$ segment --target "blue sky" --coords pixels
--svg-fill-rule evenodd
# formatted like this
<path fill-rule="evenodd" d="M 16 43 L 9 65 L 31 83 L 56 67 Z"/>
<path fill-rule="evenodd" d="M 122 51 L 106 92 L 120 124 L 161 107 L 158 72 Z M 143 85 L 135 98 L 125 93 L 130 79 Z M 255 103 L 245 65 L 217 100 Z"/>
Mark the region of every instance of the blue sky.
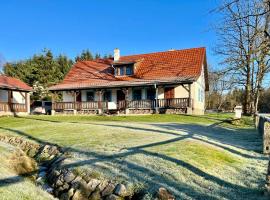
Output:
<path fill-rule="evenodd" d="M 168 50 L 172 48 L 177 49 L 206 46 L 208 51 L 208 60 L 211 65 L 217 65 L 217 57 L 213 55 L 212 50 L 216 42 L 215 34 L 211 27 L 215 22 L 215 17 L 208 12 L 218 5 L 219 0 L 121 0 L 23 0 L 0 0 L 0 59 L 3 58 L 7 61 L 14 61 L 28 58 L 35 53 L 39 53 L 45 48 L 51 49 L 56 54 L 62 53 L 73 58 L 84 49 L 88 49 L 94 53 L 108 54 L 113 53 L 113 49 L 119 47 L 122 55 L 126 55 Z"/>

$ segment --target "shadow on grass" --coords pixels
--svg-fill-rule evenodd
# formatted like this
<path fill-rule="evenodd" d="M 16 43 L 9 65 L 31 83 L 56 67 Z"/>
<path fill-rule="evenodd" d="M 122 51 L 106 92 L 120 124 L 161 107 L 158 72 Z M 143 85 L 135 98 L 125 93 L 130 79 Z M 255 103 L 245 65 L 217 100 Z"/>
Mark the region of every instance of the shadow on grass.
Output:
<path fill-rule="evenodd" d="M 67 123 L 96 125 L 103 126 L 119 128 L 125 128 L 130 130 L 143 131 L 155 133 L 167 134 L 169 135 L 178 136 L 181 134 L 171 132 L 171 131 L 184 132 L 191 134 L 196 133 L 197 136 L 207 137 L 211 140 L 216 141 L 213 142 L 203 139 L 198 138 L 198 140 L 204 141 L 210 144 L 226 150 L 237 154 L 237 150 L 224 146 L 225 145 L 228 145 L 232 146 L 249 151 L 254 151 L 258 153 L 262 153 L 262 139 L 253 129 L 241 128 L 230 129 L 218 126 L 221 124 L 228 121 L 228 119 L 218 119 L 210 117 L 204 116 L 195 116 L 200 118 L 213 119 L 218 122 L 211 124 L 207 126 L 199 124 L 193 123 L 155 123 L 149 124 L 156 127 L 164 129 L 162 130 L 151 128 L 146 128 L 127 126 L 128 125 L 114 124 L 89 122 L 85 122 L 69 121 L 68 122 L 62 121 L 42 119 L 22 117 L 18 117 L 23 119 L 34 120 L 56 123 Z M 239 155 L 243 156 L 246 158 L 252 158 L 252 156 L 248 155 L 245 156 L 244 154 L 239 152 Z M 224 145 L 218 145 L 215 142 L 220 143 Z"/>
<path fill-rule="evenodd" d="M 262 138 L 251 129 L 244 128 L 230 129 L 218 126 L 219 124 L 223 123 L 228 120 L 220 120 L 220 122 L 206 126 L 198 124 L 192 124 L 170 123 L 165 123 L 149 124 L 155 127 L 162 128 L 163 130 L 156 129 L 152 128 L 146 128 L 127 126 L 128 125 L 102 123 L 86 122 L 63 122 L 57 121 L 57 123 L 67 123 L 84 124 L 104 126 L 118 128 L 125 128 L 131 130 L 142 131 L 165 134 L 176 136 L 180 136 L 180 134 L 171 132 L 172 131 L 184 132 L 190 135 L 195 136 L 191 138 L 197 140 L 207 143 L 243 157 L 246 158 L 253 158 L 263 160 L 267 160 L 267 158 L 263 155 L 259 157 L 244 153 L 225 145 L 228 145 L 248 151 L 253 151 L 258 153 L 262 153 Z M 53 122 L 53 123 L 56 121 L 45 120 L 41 119 L 37 119 L 37 120 Z M 202 139 L 206 137 L 208 139 Z"/>
<path fill-rule="evenodd" d="M 2 179 L 0 179 L 0 187 L 3 187 L 9 185 L 18 183 L 24 181 L 24 178 L 30 177 L 36 174 L 37 172 L 38 171 L 33 171 L 31 172 L 22 174 L 6 178 Z"/>
<path fill-rule="evenodd" d="M 230 191 L 239 196 L 260 195 L 260 191 L 256 189 L 246 187 L 232 183 L 210 174 L 195 166 L 182 160 L 178 159 L 162 154 L 145 150 L 143 148 L 169 144 L 189 138 L 196 139 L 195 135 L 199 135 L 197 133 L 191 132 L 195 130 L 193 129 L 173 124 L 166 125 L 164 124 L 153 124 L 156 126 L 165 128 L 169 130 L 171 129 L 178 130 L 184 130 L 189 134 L 185 135 L 180 135 L 176 134 L 178 137 L 168 140 L 128 148 L 123 151 L 125 152 L 115 153 L 111 155 L 103 154 L 92 151 L 86 151 L 70 147 L 66 147 L 65 150 L 71 152 L 93 157 L 93 158 L 74 162 L 74 163 L 67 164 L 63 167 L 73 168 L 88 165 L 94 165 L 97 163 L 115 163 L 122 166 L 123 173 L 132 175 L 135 179 L 152 187 L 162 187 L 160 186 L 168 187 L 172 190 L 184 193 L 191 198 L 215 199 L 211 194 L 211 192 L 202 194 L 201 192 L 196 191 L 188 186 L 188 184 L 170 179 L 157 172 L 153 169 L 148 168 L 129 161 L 124 159 L 132 155 L 141 154 L 173 163 L 214 184 L 219 186 L 220 190 L 218 193 L 224 198 L 231 198 Z M 10 128 L 0 127 L 0 129 L 12 132 L 41 144 L 54 144 L 29 135 L 25 132 Z M 11 177 L 11 181 L 5 180 L 0 180 L 0 186 L 6 185 L 14 179 L 14 183 L 16 179 Z M 203 126 L 197 125 L 197 130 L 201 130 Z M 244 156 L 248 156 L 236 151 L 234 153 Z M 141 174 L 146 174 L 152 178 L 150 179 Z M 112 125 L 115 126 L 123 127 L 123 125 Z M 167 133 L 159 130 L 159 133 Z M 233 150 L 228 148 L 227 150 L 231 151 Z M 105 126 L 113 126 L 108 124 Z M 140 128 L 137 130 L 145 130 Z M 216 145 L 216 143 L 212 143 L 212 145 Z M 149 132 L 151 130 L 145 129 Z M 126 128 L 130 128 L 127 125 Z M 155 130 L 151 131 L 155 133 Z M 223 145 L 221 148 L 225 148 Z"/>

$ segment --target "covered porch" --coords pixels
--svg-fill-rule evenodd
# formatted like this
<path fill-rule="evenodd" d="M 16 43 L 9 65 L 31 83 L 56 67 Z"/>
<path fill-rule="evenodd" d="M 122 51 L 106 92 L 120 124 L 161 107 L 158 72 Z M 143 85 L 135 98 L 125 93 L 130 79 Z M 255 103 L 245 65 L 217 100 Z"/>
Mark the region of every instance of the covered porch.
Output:
<path fill-rule="evenodd" d="M 28 91 L 23 91 L 7 89 L 0 89 L 0 113 L 1 115 L 10 114 L 25 113 L 29 113 L 30 111 L 30 100 L 29 96 Z"/>
<path fill-rule="evenodd" d="M 101 114 L 105 113 L 110 114 L 142 114 L 165 113 L 188 113 L 192 112 L 192 105 L 193 101 L 191 91 L 191 83 L 187 84 L 153 85 L 135 87 L 101 88 L 93 88 L 77 90 L 53 91 L 52 106 L 52 114 Z M 59 95 L 62 96 L 61 100 L 56 100 Z"/>

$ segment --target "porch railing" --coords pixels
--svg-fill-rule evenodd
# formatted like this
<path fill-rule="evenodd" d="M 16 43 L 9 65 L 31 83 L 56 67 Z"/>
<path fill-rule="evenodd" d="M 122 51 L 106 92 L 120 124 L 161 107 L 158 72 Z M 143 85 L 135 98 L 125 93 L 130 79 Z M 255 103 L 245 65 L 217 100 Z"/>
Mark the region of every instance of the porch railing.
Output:
<path fill-rule="evenodd" d="M 156 107 L 156 100 L 130 100 L 132 101 L 127 101 L 127 108 L 151 108 L 151 109 Z"/>
<path fill-rule="evenodd" d="M 170 99 L 158 99 L 158 107 L 161 108 L 183 108 L 190 107 L 191 105 L 191 99 L 189 98 L 172 98 Z"/>
<path fill-rule="evenodd" d="M 56 102 L 52 103 L 52 109 L 55 110 L 70 110 L 74 109 L 75 110 L 92 109 L 97 109 L 101 107 L 103 107 L 103 102 L 94 101 L 91 101 L 87 102 Z"/>
<path fill-rule="evenodd" d="M 25 104 L 17 103 L 16 103 L 0 102 L 0 111 L 9 112 L 27 112 L 27 108 Z"/>
<path fill-rule="evenodd" d="M 188 98 L 171 98 L 173 99 L 169 99 L 147 100 L 135 100 L 125 101 L 127 100 L 119 101 L 117 103 L 117 108 L 118 110 L 122 110 L 128 108 L 133 109 L 131 108 L 138 109 L 147 109 L 164 108 L 184 108 L 191 107 L 192 105 L 192 99 Z M 88 102 L 54 102 L 52 105 L 52 109 L 55 110 L 67 110 L 72 109 L 77 110 L 90 109 L 94 110 L 99 109 L 108 109 L 108 102 L 104 101 L 92 101 Z"/>

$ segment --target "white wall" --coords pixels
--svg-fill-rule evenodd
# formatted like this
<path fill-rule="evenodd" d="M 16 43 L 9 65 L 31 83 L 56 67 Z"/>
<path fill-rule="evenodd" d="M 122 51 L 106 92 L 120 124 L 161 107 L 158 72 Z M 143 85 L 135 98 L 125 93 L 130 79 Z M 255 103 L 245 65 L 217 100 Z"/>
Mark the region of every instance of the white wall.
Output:
<path fill-rule="evenodd" d="M 21 104 L 25 103 L 25 97 L 22 95 L 25 95 L 25 92 L 12 91 L 13 100 L 12 103 L 23 103 Z M 0 90 L 0 102 L 8 102 L 8 91 L 6 90 Z"/>
<path fill-rule="evenodd" d="M 158 99 L 164 99 L 164 88 L 162 87 L 158 87 Z"/>
<path fill-rule="evenodd" d="M 205 104 L 205 83 L 204 70 L 204 66 L 202 66 L 201 74 L 197 81 L 192 84 L 192 90 L 193 106 L 193 110 L 194 114 L 204 114 Z M 202 99 L 200 102 L 199 97 L 200 93 L 199 90 L 203 93 Z"/>
<path fill-rule="evenodd" d="M 20 92 L 14 91 L 12 92 L 13 98 L 13 103 L 19 103 L 24 104 L 25 102 L 25 97 L 22 95 L 25 95 L 25 92 Z"/>
<path fill-rule="evenodd" d="M 74 97 L 71 92 L 63 91 L 63 102 L 73 102 L 74 101 Z"/>
<path fill-rule="evenodd" d="M 175 98 L 189 98 L 189 92 L 181 85 L 177 85 L 179 86 L 175 86 L 174 92 L 175 96 Z M 188 89 L 188 85 L 184 85 L 187 87 Z"/>

